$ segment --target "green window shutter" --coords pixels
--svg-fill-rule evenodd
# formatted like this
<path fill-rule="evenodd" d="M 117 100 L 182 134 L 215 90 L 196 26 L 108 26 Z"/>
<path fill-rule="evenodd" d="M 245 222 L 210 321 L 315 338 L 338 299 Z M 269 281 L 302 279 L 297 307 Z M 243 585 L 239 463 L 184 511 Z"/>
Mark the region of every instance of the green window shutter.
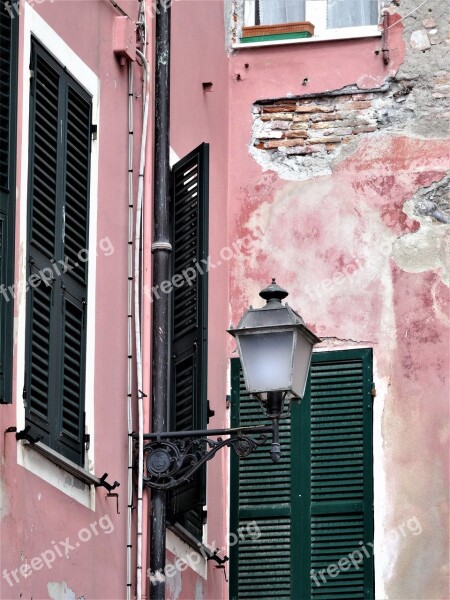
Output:
<path fill-rule="evenodd" d="M 290 494 L 290 551 L 285 554 L 289 563 L 289 574 L 284 581 L 285 586 L 289 585 L 289 593 L 282 596 L 294 600 L 329 599 L 350 599 L 367 600 L 374 597 L 373 562 L 373 505 L 372 426 L 372 351 L 367 349 L 333 352 L 318 352 L 313 354 L 309 381 L 304 399 L 292 406 L 290 425 L 293 432 L 290 451 L 290 472 L 286 482 L 278 485 L 276 471 L 258 479 L 258 471 L 265 472 L 261 463 L 249 465 L 250 475 L 254 479 L 252 503 L 258 503 L 267 493 L 284 494 L 287 488 Z M 260 550 L 266 544 L 273 549 L 280 541 L 280 535 L 266 536 L 261 527 L 261 538 L 252 543 L 253 563 L 247 564 L 241 548 L 249 542 L 243 541 L 231 548 L 230 581 L 231 599 L 258 598 L 257 590 L 252 592 L 251 582 L 266 581 L 266 587 L 277 586 L 278 567 L 272 576 L 263 555 L 259 562 Z M 246 466 L 233 457 L 231 468 L 231 532 L 242 526 L 243 503 L 250 490 L 242 476 Z M 232 383 L 234 426 L 238 424 L 239 395 L 245 392 L 237 361 L 232 367 Z M 348 561 L 342 570 L 338 564 L 340 558 L 348 558 L 351 552 L 356 552 L 357 569 Z M 256 412 L 255 424 L 259 422 L 261 412 Z M 265 592 L 258 597 L 272 597 Z M 259 410 L 255 402 L 255 411 Z"/>
<path fill-rule="evenodd" d="M 14 238 L 15 216 L 15 163 L 16 141 L 17 81 L 18 15 L 13 11 L 13 19 L 6 10 L 7 0 L 0 0 L 0 283 L 1 287 L 0 302 L 0 403 L 8 403 L 12 401 L 11 394 L 13 341 L 14 291 L 9 289 L 14 283 Z"/>
<path fill-rule="evenodd" d="M 172 363 L 171 368 L 171 427 L 177 430 L 202 429 L 206 427 L 207 400 L 206 396 L 207 380 L 207 311 L 208 293 L 206 266 L 208 251 L 208 187 L 209 145 L 204 143 L 173 166 L 172 173 L 172 276 L 182 276 L 183 281 L 174 286 L 171 298 Z M 202 509 L 205 502 L 205 468 L 192 479 L 170 495 L 168 520 L 178 523 L 196 537 L 202 539 Z"/>
<path fill-rule="evenodd" d="M 28 294 L 26 399 L 27 407 L 27 422 L 32 425 L 35 435 L 40 435 L 44 443 L 78 464 L 84 464 L 84 388 L 86 353 L 85 326 L 87 291 L 87 245 L 88 237 L 91 98 L 49 54 L 33 39 L 31 62 L 32 78 L 30 112 L 30 192 L 28 253 L 29 257 L 28 276 L 42 277 L 39 284 L 31 286 Z"/>
<path fill-rule="evenodd" d="M 280 438 L 282 446 L 282 455 L 279 464 L 272 463 L 269 453 L 270 447 L 269 441 L 244 459 L 239 459 L 233 451 L 231 455 L 231 475 L 230 540 L 239 538 L 239 531 L 243 531 L 242 540 L 237 544 L 230 544 L 230 599 L 240 600 L 245 598 L 287 600 L 291 598 L 291 506 L 290 502 L 291 462 L 291 434 L 290 419 L 282 419 L 280 423 Z M 270 425 L 270 420 L 265 421 L 258 401 L 249 397 L 246 393 L 239 359 L 231 359 L 231 366 L 231 411 L 232 427 L 245 426 Z M 261 534 L 258 540 L 245 535 L 249 523 L 255 522 Z"/>

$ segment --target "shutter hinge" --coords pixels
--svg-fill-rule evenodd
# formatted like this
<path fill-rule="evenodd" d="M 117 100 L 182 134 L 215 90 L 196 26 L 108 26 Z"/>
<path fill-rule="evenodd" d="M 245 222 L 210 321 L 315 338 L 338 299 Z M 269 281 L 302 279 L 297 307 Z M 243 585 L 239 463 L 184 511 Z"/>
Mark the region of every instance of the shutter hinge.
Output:
<path fill-rule="evenodd" d="M 97 124 L 91 124 L 90 130 L 91 132 L 92 140 L 97 140 L 97 133 L 98 131 Z"/>
<path fill-rule="evenodd" d="M 90 434 L 86 433 L 84 435 L 84 443 L 86 447 L 86 451 L 89 451 L 90 447 Z"/>
<path fill-rule="evenodd" d="M 215 411 L 210 408 L 210 402 L 211 401 L 207 400 L 207 421 L 208 425 L 211 417 L 212 418 L 215 414 Z"/>
<path fill-rule="evenodd" d="M 371 387 L 371 392 L 372 400 L 373 402 L 377 394 L 375 384 L 373 381 Z"/>

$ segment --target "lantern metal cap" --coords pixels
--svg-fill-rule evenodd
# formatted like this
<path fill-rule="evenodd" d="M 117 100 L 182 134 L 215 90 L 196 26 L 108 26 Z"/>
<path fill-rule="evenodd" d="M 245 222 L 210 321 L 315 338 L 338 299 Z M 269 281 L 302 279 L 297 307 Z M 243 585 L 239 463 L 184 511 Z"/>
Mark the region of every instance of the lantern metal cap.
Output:
<path fill-rule="evenodd" d="M 285 298 L 289 295 L 287 291 L 276 284 L 275 278 L 272 278 L 272 283 L 260 292 L 259 295 L 267 302 L 266 306 L 274 302 L 279 303 Z"/>

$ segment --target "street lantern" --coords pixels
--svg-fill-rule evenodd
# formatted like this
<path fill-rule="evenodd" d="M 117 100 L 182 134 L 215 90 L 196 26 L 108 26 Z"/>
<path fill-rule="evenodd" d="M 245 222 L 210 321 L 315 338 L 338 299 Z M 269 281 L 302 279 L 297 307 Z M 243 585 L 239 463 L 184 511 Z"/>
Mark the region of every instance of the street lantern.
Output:
<path fill-rule="evenodd" d="M 260 296 L 266 300 L 266 305 L 261 308 L 249 308 L 235 329 L 231 328 L 227 331 L 235 337 L 244 375 L 245 384 L 248 393 L 258 398 L 265 413 L 273 422 L 274 428 L 278 429 L 278 419 L 289 413 L 290 403 L 293 398 L 303 398 L 309 371 L 313 346 L 321 341 L 315 334 L 306 327 L 302 318 L 287 303 L 283 305 L 282 301 L 289 293 L 277 285 L 274 278 L 272 284 L 260 292 Z M 279 444 L 276 448 L 275 436 L 271 454 L 274 461 L 279 460 Z"/>

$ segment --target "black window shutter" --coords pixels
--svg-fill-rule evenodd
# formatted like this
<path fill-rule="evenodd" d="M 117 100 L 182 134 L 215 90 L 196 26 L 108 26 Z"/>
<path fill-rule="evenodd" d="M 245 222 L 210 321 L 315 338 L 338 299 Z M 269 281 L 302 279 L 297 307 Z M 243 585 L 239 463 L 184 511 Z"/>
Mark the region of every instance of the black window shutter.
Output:
<path fill-rule="evenodd" d="M 204 143 L 175 164 L 172 170 L 172 238 L 173 242 L 172 265 L 172 276 L 181 276 L 172 292 L 171 315 L 172 356 L 171 373 L 171 428 L 178 430 L 206 429 L 207 390 L 207 326 L 208 288 L 206 267 L 208 252 L 208 189 L 209 145 Z M 196 537 L 202 538 L 202 508 L 205 503 L 205 469 L 201 469 L 193 478 L 170 495 L 169 510 L 169 520 L 178 523 Z"/>
<path fill-rule="evenodd" d="M 334 352 L 313 353 L 310 376 L 305 398 L 292 406 L 291 417 L 283 422 L 283 461 L 289 460 L 287 468 L 282 464 L 278 473 L 276 464 L 269 473 L 263 447 L 257 450 L 261 455 L 239 461 L 235 456 L 231 461 L 231 531 L 236 533 L 250 521 L 255 520 L 262 534 L 256 541 L 246 537 L 230 549 L 230 598 L 283 598 L 297 600 L 340 598 L 364 600 L 374 599 L 373 562 L 373 505 L 372 428 L 372 350 L 363 349 Z M 233 425 L 262 423 L 259 404 L 246 397 L 239 359 L 232 359 L 232 411 Z M 354 550 L 364 556 L 358 568 L 327 572 L 329 566 L 348 556 Z M 273 518 L 272 529 L 266 525 L 269 514 Z M 291 429 L 296 434 L 289 437 Z"/>
<path fill-rule="evenodd" d="M 18 15 L 13 12 L 13 19 L 6 10 L 7 0 L 0 0 L 0 283 L 1 287 L 0 306 L 0 403 L 8 403 L 12 401 L 11 394 L 13 339 L 14 294 L 8 288 L 14 284 L 14 239 L 15 205 L 15 158 L 16 136 L 17 88 L 17 77 Z"/>
<path fill-rule="evenodd" d="M 30 179 L 29 236 L 28 245 L 29 263 L 28 276 L 42 277 L 38 285 L 31 286 L 28 295 L 27 373 L 25 391 L 27 407 L 27 420 L 44 443 L 78 464 L 83 464 L 84 452 L 84 386 L 86 354 L 85 326 L 87 291 L 87 263 L 86 259 L 88 232 L 91 98 L 70 76 L 37 42 L 33 39 L 31 63 L 32 76 L 30 111 Z"/>

